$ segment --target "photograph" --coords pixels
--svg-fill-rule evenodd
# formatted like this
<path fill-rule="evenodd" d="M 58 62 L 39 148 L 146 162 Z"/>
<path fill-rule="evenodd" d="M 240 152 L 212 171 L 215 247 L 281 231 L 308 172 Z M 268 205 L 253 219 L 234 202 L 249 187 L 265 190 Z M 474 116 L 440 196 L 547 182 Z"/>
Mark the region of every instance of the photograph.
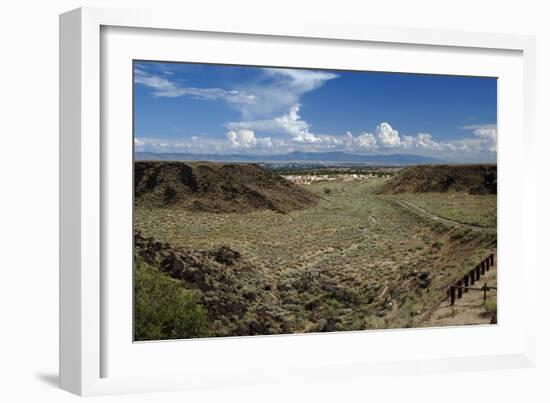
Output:
<path fill-rule="evenodd" d="M 133 331 L 134 342 L 181 339 L 278 335 L 497 324 L 497 77 L 491 77 L 375 71 L 331 70 L 316 67 L 256 66 L 148 60 L 133 60 L 132 71 L 128 72 L 133 84 Z"/>

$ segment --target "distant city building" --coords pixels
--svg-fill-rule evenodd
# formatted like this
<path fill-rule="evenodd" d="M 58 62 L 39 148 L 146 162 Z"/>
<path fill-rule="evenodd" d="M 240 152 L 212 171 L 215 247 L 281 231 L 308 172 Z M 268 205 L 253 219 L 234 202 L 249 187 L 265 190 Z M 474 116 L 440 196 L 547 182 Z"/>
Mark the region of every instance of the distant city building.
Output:
<path fill-rule="evenodd" d="M 346 174 L 330 175 L 323 174 L 319 175 L 283 175 L 282 177 L 291 182 L 296 184 L 303 185 L 308 185 L 313 183 L 338 181 L 343 182 L 365 181 L 369 178 L 373 177 L 373 174 Z"/>

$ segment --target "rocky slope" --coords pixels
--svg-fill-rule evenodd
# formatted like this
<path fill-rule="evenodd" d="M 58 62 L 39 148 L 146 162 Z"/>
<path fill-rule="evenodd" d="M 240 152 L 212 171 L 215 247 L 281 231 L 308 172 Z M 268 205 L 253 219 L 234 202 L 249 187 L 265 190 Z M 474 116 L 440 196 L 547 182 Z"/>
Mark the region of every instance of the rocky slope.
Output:
<path fill-rule="evenodd" d="M 316 203 L 317 196 L 254 164 L 226 164 L 202 162 L 136 161 L 134 175 L 136 204 L 155 207 L 176 206 L 199 211 L 222 212 L 245 212 L 266 209 L 284 213 L 297 209 L 301 209 Z"/>
<path fill-rule="evenodd" d="M 497 168 L 495 164 L 477 165 L 422 165 L 405 169 L 391 179 L 380 189 L 380 193 L 392 194 L 401 193 L 442 192 L 452 191 L 465 192 L 472 194 L 496 194 L 497 190 Z"/>

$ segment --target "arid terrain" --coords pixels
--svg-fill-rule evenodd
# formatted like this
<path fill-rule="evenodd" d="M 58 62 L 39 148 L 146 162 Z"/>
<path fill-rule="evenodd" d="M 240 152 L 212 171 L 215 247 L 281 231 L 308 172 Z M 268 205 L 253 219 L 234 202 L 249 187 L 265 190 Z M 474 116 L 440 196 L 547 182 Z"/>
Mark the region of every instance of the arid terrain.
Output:
<path fill-rule="evenodd" d="M 449 285 L 461 278 L 488 254 L 496 252 L 496 165 L 440 166 L 417 166 L 378 175 L 367 174 L 295 181 L 254 164 L 230 164 L 203 162 L 138 161 L 135 165 L 135 230 L 136 340 L 336 331 L 484 323 L 492 319 L 484 311 L 482 297 L 472 291 L 468 294 L 476 308 L 472 311 L 464 301 L 445 311 L 446 295 Z"/>

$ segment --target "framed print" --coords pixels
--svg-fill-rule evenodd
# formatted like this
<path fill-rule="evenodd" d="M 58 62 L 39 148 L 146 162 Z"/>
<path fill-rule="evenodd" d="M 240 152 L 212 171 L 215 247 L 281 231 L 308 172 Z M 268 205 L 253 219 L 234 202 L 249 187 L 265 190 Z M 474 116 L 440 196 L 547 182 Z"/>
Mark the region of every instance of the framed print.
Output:
<path fill-rule="evenodd" d="M 526 241 L 534 225 L 530 180 L 515 167 L 529 158 L 534 80 L 532 37 L 315 24 L 282 28 L 272 24 L 200 21 L 147 12 L 80 8 L 61 16 L 61 154 L 60 377 L 62 388 L 83 395 L 289 382 L 297 375 L 314 380 L 372 374 L 429 372 L 530 366 L 533 356 L 533 286 L 528 280 L 534 271 L 532 244 Z"/>

